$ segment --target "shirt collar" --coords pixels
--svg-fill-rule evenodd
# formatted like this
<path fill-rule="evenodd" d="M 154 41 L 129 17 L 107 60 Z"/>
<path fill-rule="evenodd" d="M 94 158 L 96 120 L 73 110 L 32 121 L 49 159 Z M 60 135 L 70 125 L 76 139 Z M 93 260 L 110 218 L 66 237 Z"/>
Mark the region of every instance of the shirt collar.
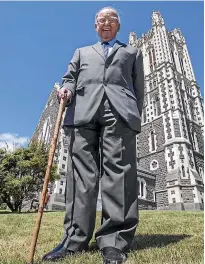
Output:
<path fill-rule="evenodd" d="M 117 41 L 116 37 L 114 38 L 108 42 L 111 47 L 113 47 L 116 41 Z M 101 41 L 100 39 L 101 45 L 103 43 L 102 39 Z"/>

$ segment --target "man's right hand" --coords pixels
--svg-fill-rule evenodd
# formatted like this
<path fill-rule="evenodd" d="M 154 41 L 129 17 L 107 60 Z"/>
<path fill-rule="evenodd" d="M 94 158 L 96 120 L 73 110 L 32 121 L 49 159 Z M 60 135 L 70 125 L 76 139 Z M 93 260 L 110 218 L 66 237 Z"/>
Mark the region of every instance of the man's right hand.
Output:
<path fill-rule="evenodd" d="M 63 88 L 59 89 L 59 90 L 57 95 L 60 102 L 61 98 L 64 98 L 68 100 L 71 99 L 72 95 L 72 92 L 66 88 Z"/>

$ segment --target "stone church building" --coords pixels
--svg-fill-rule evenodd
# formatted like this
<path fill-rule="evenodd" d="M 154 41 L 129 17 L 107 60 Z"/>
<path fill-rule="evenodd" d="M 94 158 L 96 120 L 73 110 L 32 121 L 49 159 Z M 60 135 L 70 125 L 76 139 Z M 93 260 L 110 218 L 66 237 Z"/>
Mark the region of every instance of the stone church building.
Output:
<path fill-rule="evenodd" d="M 145 97 L 142 116 L 142 131 L 137 137 L 137 168 L 136 177 L 138 177 L 138 186 L 139 208 L 146 209 L 199 210 L 203 209 L 204 197 L 204 155 L 203 151 L 204 147 L 203 134 L 203 109 L 202 98 L 199 87 L 195 78 L 190 58 L 185 39 L 178 28 L 168 32 L 160 12 L 152 12 L 152 26 L 150 30 L 139 38 L 134 32 L 131 32 L 128 41 L 130 45 L 140 48 L 143 54 L 144 62 L 145 84 Z M 61 210 L 65 209 L 65 199 L 66 177 L 67 171 L 68 147 L 69 143 L 65 137 L 63 129 L 61 129 L 58 140 L 58 145 L 56 150 L 54 162 L 58 165 L 58 169 L 61 179 L 49 188 L 52 191 L 49 208 L 55 210 Z M 59 105 L 56 95 L 60 85 L 56 83 L 49 97 L 32 138 L 32 140 L 37 139 L 49 144 L 53 133 Z M 99 193 L 98 210 L 100 210 L 100 195 Z"/>

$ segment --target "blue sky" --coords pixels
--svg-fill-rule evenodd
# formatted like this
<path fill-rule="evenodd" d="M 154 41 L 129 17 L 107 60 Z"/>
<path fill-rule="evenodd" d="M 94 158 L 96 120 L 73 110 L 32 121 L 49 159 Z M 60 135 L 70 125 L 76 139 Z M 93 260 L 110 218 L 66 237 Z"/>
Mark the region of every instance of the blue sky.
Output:
<path fill-rule="evenodd" d="M 117 38 L 127 44 L 129 32 L 134 31 L 140 36 L 151 28 L 151 15 L 153 10 L 159 10 L 164 18 L 167 29 L 180 28 L 185 37 L 190 54 L 196 78 L 202 90 L 204 89 L 204 34 L 203 24 L 204 18 L 204 11 L 203 2 L 151 2 L 0 2 L 0 93 L 0 146 L 3 141 L 10 141 L 24 143 L 26 139 L 31 137 L 36 126 L 47 99 L 55 82 L 61 82 L 61 78 L 65 71 L 75 49 L 79 47 L 95 43 L 98 39 L 96 32 L 94 30 L 94 17 L 96 12 L 101 8 L 105 6 L 112 6 L 119 10 L 121 18 L 121 30 Z"/>

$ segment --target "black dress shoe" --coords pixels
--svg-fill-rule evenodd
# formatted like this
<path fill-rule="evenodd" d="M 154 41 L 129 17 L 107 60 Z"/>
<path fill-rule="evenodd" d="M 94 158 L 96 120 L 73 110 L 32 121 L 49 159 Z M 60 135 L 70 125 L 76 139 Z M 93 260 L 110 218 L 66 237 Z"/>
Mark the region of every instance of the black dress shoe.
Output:
<path fill-rule="evenodd" d="M 44 259 L 47 255 L 51 255 L 49 254 L 59 251 L 62 247 L 63 249 L 63 244 L 61 243 L 58 245 L 52 250 L 43 256 Z"/>
<path fill-rule="evenodd" d="M 81 252 L 85 250 L 88 250 L 88 246 L 85 246 L 80 249 L 76 251 L 72 251 L 67 249 L 63 247 L 63 244 L 59 244 L 58 246 L 48 253 L 43 256 L 42 260 L 43 262 L 48 261 L 57 261 L 65 258 L 77 253 Z"/>
<path fill-rule="evenodd" d="M 101 252 L 103 256 L 104 262 L 102 263 L 107 264 L 121 264 L 126 261 L 127 257 L 125 253 L 118 249 L 113 247 L 106 247 L 102 249 Z"/>
<path fill-rule="evenodd" d="M 43 262 L 48 261 L 54 261 L 52 262 L 57 261 L 63 259 L 72 255 L 76 253 L 75 252 L 70 250 L 66 249 L 59 245 L 59 246 L 55 248 L 55 249 L 43 256 L 42 260 Z"/>

